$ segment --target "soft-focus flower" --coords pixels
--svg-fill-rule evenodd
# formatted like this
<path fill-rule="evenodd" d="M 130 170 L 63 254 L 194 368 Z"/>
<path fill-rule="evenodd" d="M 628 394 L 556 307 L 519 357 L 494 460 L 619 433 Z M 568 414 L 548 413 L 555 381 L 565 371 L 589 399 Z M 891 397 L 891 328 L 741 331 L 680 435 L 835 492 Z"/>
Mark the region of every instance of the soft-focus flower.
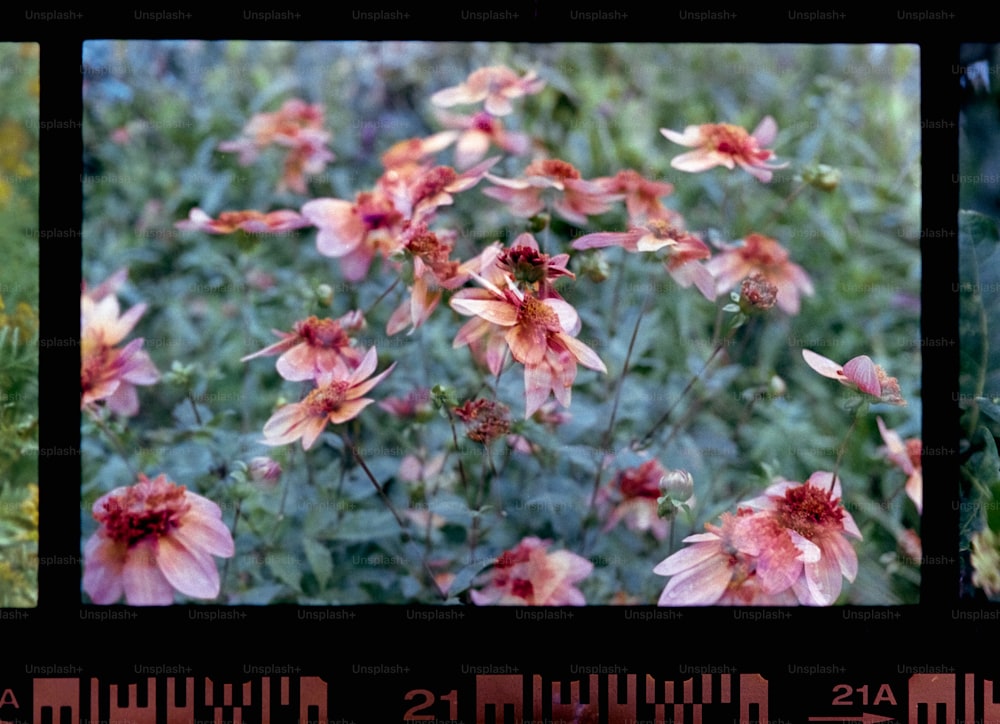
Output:
<path fill-rule="evenodd" d="M 806 550 L 796 546 L 786 531 L 770 515 L 742 509 L 735 514 L 723 513 L 719 526 L 705 523 L 706 532 L 685 537 L 684 542 L 693 544 L 672 554 L 653 569 L 654 573 L 671 577 L 657 603 L 662 606 L 750 605 L 788 605 L 797 602 L 790 588 L 801 574 L 804 559 L 818 559 L 818 551 L 810 544 L 803 546 Z"/>
<path fill-rule="evenodd" d="M 234 555 L 234 543 L 229 530 L 222 521 L 220 508 L 213 502 L 170 481 L 162 474 L 153 479 L 140 474 L 137 483 L 129 487 L 119 487 L 99 498 L 93 506 L 93 515 L 101 526 L 85 545 L 83 587 L 96 604 L 113 604 L 124 595 L 128 605 L 170 605 L 176 591 L 193 598 L 210 599 L 219 596 L 220 578 L 213 556 L 230 557 Z"/>
<path fill-rule="evenodd" d="M 340 424 L 354 418 L 374 400 L 362 397 L 390 373 L 394 367 L 395 363 L 377 376 L 370 378 L 377 365 L 376 349 L 372 347 L 355 369 L 346 375 L 341 371 L 322 372 L 317 378 L 317 387 L 307 394 L 302 401 L 283 406 L 265 423 L 263 443 L 269 445 L 283 445 L 302 439 L 303 449 L 308 450 L 317 440 L 328 424 Z"/>
<path fill-rule="evenodd" d="M 398 234 L 403 230 L 403 215 L 382 191 L 358 193 L 354 203 L 338 199 L 323 198 L 310 201 L 303 205 L 301 214 L 319 229 L 317 237 L 317 248 L 320 254 L 339 259 L 342 272 L 348 281 L 357 282 L 365 277 L 376 254 L 380 253 L 386 257 L 399 250 Z"/>
<path fill-rule="evenodd" d="M 814 292 L 811 280 L 802 268 L 789 260 L 789 253 L 775 240 L 760 234 L 752 233 L 745 238 L 743 245 L 731 247 L 709 260 L 706 265 L 716 280 L 716 292 L 720 294 L 728 292 L 745 278 L 756 272 L 778 288 L 777 307 L 789 314 L 797 314 L 800 308 L 800 295 L 812 296 Z"/>
<path fill-rule="evenodd" d="M 418 170 L 408 175 L 391 172 L 382 175 L 377 186 L 392 202 L 395 208 L 399 210 L 405 220 L 413 224 L 429 221 L 439 206 L 450 205 L 454 202 L 453 195 L 473 188 L 486 175 L 488 170 L 500 160 L 497 155 L 459 173 L 450 166 L 439 166 Z"/>
<path fill-rule="evenodd" d="M 687 126 L 682 134 L 665 128 L 660 131 L 667 139 L 684 146 L 698 149 L 673 158 L 671 162 L 671 167 L 688 172 L 701 172 L 720 165 L 732 170 L 737 165 L 761 181 L 768 182 L 772 179 L 772 170 L 786 167 L 788 163 L 778 164 L 768 163 L 775 155 L 773 151 L 762 147 L 772 144 L 777 134 L 777 124 L 772 117 L 766 115 L 751 135 L 741 126 L 726 124 L 708 124 Z"/>
<path fill-rule="evenodd" d="M 462 84 L 436 92 L 431 97 L 431 104 L 440 107 L 448 107 L 476 103 L 485 100 L 484 109 L 494 116 L 508 115 L 512 110 L 511 99 L 540 92 L 545 87 L 545 81 L 537 77 L 536 71 L 530 71 L 520 78 L 513 70 L 504 66 L 492 66 L 475 70 Z"/>
<path fill-rule="evenodd" d="M 898 380 L 888 375 L 881 366 L 877 365 L 866 355 L 854 357 L 842 366 L 832 360 L 806 349 L 802 349 L 802 355 L 807 364 L 816 372 L 826 377 L 837 380 L 842 384 L 872 396 L 882 402 L 897 405 L 907 405 L 901 394 Z"/>
<path fill-rule="evenodd" d="M 585 558 L 568 551 L 547 552 L 550 541 L 543 541 L 536 537 L 526 537 L 514 548 L 503 553 L 486 576 L 483 587 L 470 592 L 471 599 L 477 605 L 515 605 L 552 606 L 585 605 L 586 601 L 581 591 L 574 586 L 593 571 L 593 564 Z"/>
<path fill-rule="evenodd" d="M 411 326 L 411 332 L 421 326 L 426 321 L 437 306 L 445 289 L 455 289 L 467 280 L 468 275 L 462 268 L 459 262 L 450 258 L 454 245 L 453 234 L 445 232 L 439 234 L 429 231 L 423 223 L 409 226 L 401 237 L 403 249 L 413 264 L 413 284 L 409 287 L 410 294 L 392 314 L 387 324 L 387 334 L 393 335 Z"/>
<path fill-rule="evenodd" d="M 273 330 L 282 340 L 240 359 L 244 361 L 264 356 L 280 354 L 275 368 L 284 379 L 298 381 L 314 379 L 324 372 L 339 372 L 346 374 L 357 367 L 363 358 L 363 351 L 353 345 L 352 334 L 363 328 L 365 322 L 360 311 L 352 311 L 336 320 L 328 318 L 322 319 L 312 316 L 296 322 L 292 334 Z"/>
<path fill-rule="evenodd" d="M 900 435 L 886 426 L 881 417 L 876 417 L 877 424 L 885 445 L 880 451 L 885 453 L 887 458 L 904 472 L 908 477 L 905 487 L 905 491 L 917 507 L 918 512 L 922 512 L 922 441 L 918 438 L 910 438 L 904 442 Z"/>
<path fill-rule="evenodd" d="M 775 305 L 778 295 L 778 290 L 777 286 L 768 281 L 760 272 L 754 272 L 741 283 L 739 299 L 740 308 L 745 312 L 756 311 L 766 311 Z"/>
<path fill-rule="evenodd" d="M 650 219 L 662 219 L 678 227 L 683 226 L 683 221 L 679 213 L 664 206 L 659 198 L 672 194 L 674 185 L 668 182 L 649 181 L 631 168 L 620 171 L 613 177 L 594 178 L 593 181 L 603 186 L 607 192 L 624 195 L 630 224 L 639 225 Z"/>
<path fill-rule="evenodd" d="M 694 284 L 707 299 L 714 300 L 717 293 L 716 282 L 706 265 L 701 265 L 700 260 L 709 258 L 711 253 L 707 245 L 696 235 L 675 226 L 663 219 L 650 219 L 640 226 L 635 226 L 624 232 L 598 232 L 581 236 L 572 243 L 573 248 L 578 250 L 620 246 L 631 253 L 667 250 L 666 268 L 676 282 L 685 289 Z"/>
<path fill-rule="evenodd" d="M 428 158 L 439 151 L 447 147 L 457 139 L 459 134 L 455 131 L 444 131 L 427 137 L 407 139 L 396 143 L 382 155 L 381 160 L 384 168 L 406 176 L 424 168 Z"/>
<path fill-rule="evenodd" d="M 475 400 L 469 400 L 454 409 L 453 413 L 466 425 L 467 430 L 466 434 L 469 439 L 488 445 L 496 439 L 507 434 L 510 430 L 509 409 L 504 405 L 493 400 L 480 398 Z"/>
<path fill-rule="evenodd" d="M 323 108 L 320 104 L 311 105 L 299 99 L 289 99 L 277 112 L 256 114 L 247 124 L 238 140 L 222 142 L 218 149 L 224 152 L 239 152 L 241 166 L 253 163 L 261 149 L 273 144 L 288 149 L 280 189 L 288 188 L 297 193 L 306 193 L 305 176 L 321 173 L 327 162 L 334 160 L 334 155 L 326 146 L 332 136 L 323 129 Z"/>
<path fill-rule="evenodd" d="M 973 535 L 970 541 L 971 550 L 970 561 L 973 568 L 972 583 L 983 590 L 986 595 L 992 600 L 1000 599 L 1000 536 L 991 529 L 986 528 Z"/>
<path fill-rule="evenodd" d="M 401 419 L 425 419 L 432 413 L 433 409 L 430 390 L 426 388 L 414 388 L 405 398 L 395 397 L 387 397 L 377 403 L 380 408 Z"/>
<path fill-rule="evenodd" d="M 858 560 L 856 552 L 845 536 L 861 539 L 862 535 L 851 515 L 841 504 L 840 480 L 833 481 L 833 473 L 820 471 L 813 473 L 805 483 L 781 481 L 767 488 L 762 495 L 740 504 L 757 511 L 764 511 L 773 515 L 782 528 L 788 531 L 795 545 L 805 551 L 809 550 L 804 541 L 819 549 L 819 556 L 807 556 L 802 574 L 792 586 L 800 603 L 807 605 L 832 605 L 840 594 L 843 578 L 853 582 L 858 570 Z"/>
<path fill-rule="evenodd" d="M 189 213 L 189 219 L 175 223 L 176 228 L 183 230 L 202 231 L 213 234 L 228 234 L 240 230 L 253 234 L 278 233 L 310 226 L 310 222 L 298 213 L 290 210 L 282 210 L 265 213 L 253 210 L 221 212 L 217 219 L 213 219 L 200 208 L 193 208 Z"/>
<path fill-rule="evenodd" d="M 658 541 L 665 540 L 669 527 L 669 521 L 658 516 L 658 505 L 657 500 L 661 495 L 660 482 L 668 473 L 657 460 L 651 459 L 637 467 L 630 468 L 620 471 L 611 484 L 611 489 L 605 496 L 616 504 L 604 527 L 604 531 L 610 530 L 623 520 L 630 531 L 649 531 Z"/>
<path fill-rule="evenodd" d="M 250 460 L 248 464 L 248 473 L 251 481 L 273 485 L 280 479 L 282 473 L 282 469 L 279 463 L 271 458 L 266 456 L 257 456 Z"/>
<path fill-rule="evenodd" d="M 159 372 L 143 348 L 143 338 L 134 339 L 120 349 L 116 347 L 132 330 L 146 309 L 146 304 L 137 304 L 121 315 L 118 301 L 113 292 L 125 277 L 120 277 L 120 281 L 102 284 L 91 292 L 84 291 L 81 297 L 81 409 L 102 401 L 115 413 L 127 416 L 135 415 L 140 407 L 135 385 L 150 385 L 159 381 Z"/>
<path fill-rule="evenodd" d="M 530 148 L 531 140 L 527 134 L 505 130 L 501 120 L 484 110 L 473 115 L 462 115 L 440 111 L 436 114 L 439 121 L 446 127 L 458 131 L 455 153 L 455 166 L 464 169 L 474 165 L 486 157 L 491 145 L 495 146 L 513 155 L 523 154 Z"/>
<path fill-rule="evenodd" d="M 567 221 L 579 225 L 585 225 L 588 216 L 604 213 L 611 208 L 611 203 L 623 199 L 622 195 L 609 192 L 602 183 L 582 179 L 578 170 L 567 162 L 557 159 L 546 159 L 532 162 L 525 170 L 522 179 L 505 179 L 488 174 L 487 178 L 496 185 L 483 190 L 484 194 L 507 204 L 512 214 L 521 217 L 533 217 L 546 207 L 542 193 L 550 189 L 555 191 L 552 208 Z"/>

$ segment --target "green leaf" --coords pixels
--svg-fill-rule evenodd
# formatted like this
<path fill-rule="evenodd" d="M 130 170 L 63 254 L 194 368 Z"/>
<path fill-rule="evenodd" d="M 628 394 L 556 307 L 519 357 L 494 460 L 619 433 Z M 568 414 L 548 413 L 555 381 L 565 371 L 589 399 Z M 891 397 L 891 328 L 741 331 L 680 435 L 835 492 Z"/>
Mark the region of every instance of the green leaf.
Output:
<path fill-rule="evenodd" d="M 307 561 L 321 588 L 325 588 L 331 579 L 333 574 L 333 562 L 331 554 L 328 548 L 323 544 L 315 540 L 306 538 L 303 542 L 306 557 Z"/>

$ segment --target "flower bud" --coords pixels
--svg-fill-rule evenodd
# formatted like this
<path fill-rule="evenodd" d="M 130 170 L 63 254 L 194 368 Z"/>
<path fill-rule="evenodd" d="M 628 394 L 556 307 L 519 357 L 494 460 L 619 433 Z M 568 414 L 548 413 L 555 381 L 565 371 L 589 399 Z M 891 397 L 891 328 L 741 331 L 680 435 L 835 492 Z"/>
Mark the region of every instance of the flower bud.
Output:
<path fill-rule="evenodd" d="M 280 464 L 268 457 L 264 456 L 261 456 L 251 459 L 248 465 L 249 478 L 255 482 L 261 482 L 269 484 L 275 484 L 280 478 L 282 471 Z"/>
<path fill-rule="evenodd" d="M 830 166 L 826 164 L 818 164 L 807 169 L 803 173 L 803 180 L 814 187 L 826 192 L 831 192 L 837 188 L 841 179 L 841 173 L 839 169 Z"/>
<path fill-rule="evenodd" d="M 676 501 L 683 501 L 689 499 L 693 494 L 693 478 L 689 472 L 682 470 L 670 470 L 666 475 L 662 476 L 659 482 L 659 487 L 661 492 L 664 496 Z"/>
<path fill-rule="evenodd" d="M 315 292 L 317 298 L 321 304 L 328 306 L 332 304 L 333 300 L 334 292 L 331 286 L 325 283 L 317 286 Z"/>

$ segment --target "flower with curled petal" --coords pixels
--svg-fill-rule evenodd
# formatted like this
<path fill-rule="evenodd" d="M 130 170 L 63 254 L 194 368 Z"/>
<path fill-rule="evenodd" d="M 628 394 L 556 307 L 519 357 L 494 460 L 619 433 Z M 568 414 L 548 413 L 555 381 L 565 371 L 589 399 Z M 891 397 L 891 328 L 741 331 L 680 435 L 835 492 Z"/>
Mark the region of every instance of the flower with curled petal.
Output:
<path fill-rule="evenodd" d="M 240 359 L 246 361 L 260 357 L 281 354 L 275 366 L 279 374 L 285 379 L 295 381 L 314 379 L 324 372 L 340 371 L 345 374 L 358 367 L 363 357 L 361 350 L 353 345 L 352 334 L 362 329 L 365 323 L 361 311 L 352 311 L 335 320 L 328 318 L 320 319 L 314 316 L 295 322 L 292 334 L 273 330 L 282 340 Z"/>
<path fill-rule="evenodd" d="M 905 491 L 917 507 L 918 512 L 922 512 L 922 441 L 918 438 L 911 438 L 904 441 L 897 432 L 887 427 L 880 416 L 876 418 L 879 430 L 885 445 L 880 451 L 908 476 L 905 486 Z"/>
<path fill-rule="evenodd" d="M 724 123 L 714 124 L 688 125 L 682 134 L 668 129 L 659 129 L 667 139 L 684 146 L 693 147 L 697 149 L 676 157 L 671 161 L 671 167 L 688 172 L 700 172 L 719 166 L 724 166 L 729 169 L 739 166 L 762 182 L 770 182 L 773 170 L 786 167 L 789 163 L 777 164 L 768 162 L 775 157 L 774 152 L 763 147 L 772 144 L 777 134 L 777 124 L 771 116 L 766 116 L 751 134 L 742 127 Z"/>
<path fill-rule="evenodd" d="M 492 145 L 512 155 L 520 155 L 526 153 L 531 145 L 531 139 L 527 134 L 506 130 L 501 120 L 488 112 L 481 111 L 472 115 L 453 114 L 441 110 L 436 114 L 439 121 L 446 127 L 454 130 L 457 134 L 455 153 L 455 163 L 458 168 L 469 168 L 485 158 Z"/>
<path fill-rule="evenodd" d="M 140 473 L 137 483 L 129 487 L 120 487 L 100 497 L 93 505 L 93 515 L 101 527 L 85 544 L 83 588 L 96 604 L 113 604 L 124 595 L 128 605 L 168 605 L 173 603 L 175 590 L 191 598 L 212 599 L 220 594 L 220 576 L 212 556 L 233 557 L 235 550 L 231 533 L 221 519 L 221 510 L 217 504 L 170 481 L 163 473 L 151 480 Z"/>
<path fill-rule="evenodd" d="M 303 449 L 308 450 L 317 440 L 328 424 L 341 424 L 355 417 L 374 400 L 362 397 L 390 373 L 394 367 L 395 363 L 375 377 L 371 377 L 377 365 L 376 349 L 372 347 L 356 368 L 347 374 L 337 370 L 322 373 L 316 378 L 317 385 L 302 401 L 283 406 L 265 423 L 263 443 L 272 446 L 288 444 L 301 438 Z"/>
<path fill-rule="evenodd" d="M 907 404 L 903 399 L 897 379 L 889 376 L 881 366 L 877 365 L 866 355 L 854 357 L 842 366 L 831 360 L 810 350 L 802 349 L 802 355 L 807 364 L 816 372 L 826 377 L 837 380 L 842 384 L 872 396 L 882 402 L 903 406 Z"/>

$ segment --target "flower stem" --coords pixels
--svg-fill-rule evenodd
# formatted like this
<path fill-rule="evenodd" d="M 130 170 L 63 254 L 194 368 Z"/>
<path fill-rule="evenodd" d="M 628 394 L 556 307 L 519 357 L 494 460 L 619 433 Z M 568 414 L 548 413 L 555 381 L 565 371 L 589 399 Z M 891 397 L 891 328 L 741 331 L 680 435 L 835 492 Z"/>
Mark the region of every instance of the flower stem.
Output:
<path fill-rule="evenodd" d="M 138 472 L 131 462 L 123 442 L 120 438 L 110 427 L 105 420 L 101 418 L 99 412 L 93 409 L 88 407 L 91 418 L 108 440 L 127 466 L 133 478 L 138 478 Z"/>
<path fill-rule="evenodd" d="M 596 472 L 588 509 L 585 520 L 591 516 L 596 507 L 597 498 L 605 466 L 604 462 L 603 451 L 607 449 L 611 442 L 621 394 L 624 382 L 629 370 L 630 363 L 641 322 L 651 303 L 652 296 L 650 293 L 646 298 L 636 320 L 629 343 L 621 374 L 617 382 L 612 408 L 608 424 L 600 441 L 601 456 Z"/>
<path fill-rule="evenodd" d="M 407 522 L 401 516 L 385 492 L 384 488 L 379 483 L 363 458 L 357 446 L 353 445 L 347 437 L 343 435 L 343 441 L 345 445 L 351 452 L 354 458 L 359 464 L 385 504 L 396 520 L 400 528 L 404 541 L 418 543 L 409 531 Z M 421 563 L 422 570 L 426 577 L 429 586 L 442 601 L 447 597 L 437 584 L 427 562 L 425 548 Z"/>
<path fill-rule="evenodd" d="M 379 295 L 362 313 L 362 317 L 367 317 L 372 311 L 384 298 L 390 294 L 395 287 L 399 284 L 401 277 L 397 277 L 386 289 L 386 290 Z"/>
<path fill-rule="evenodd" d="M 850 438 L 856 426 L 862 410 L 868 406 L 863 404 L 859 407 L 854 416 L 851 424 L 838 450 L 837 456 L 834 467 L 829 491 L 832 495 L 834 487 L 837 481 L 838 472 Z"/>

